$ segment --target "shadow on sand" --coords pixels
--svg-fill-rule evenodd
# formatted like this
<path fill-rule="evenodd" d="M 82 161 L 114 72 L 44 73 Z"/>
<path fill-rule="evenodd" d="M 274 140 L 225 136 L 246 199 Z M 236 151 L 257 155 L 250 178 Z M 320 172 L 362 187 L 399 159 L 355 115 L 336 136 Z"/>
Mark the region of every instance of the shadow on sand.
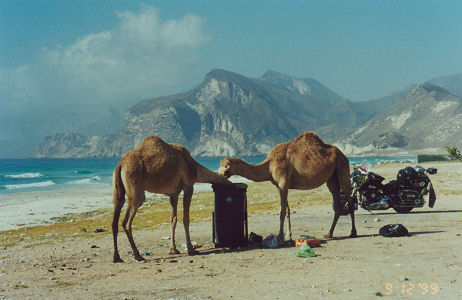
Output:
<path fill-rule="evenodd" d="M 400 213 L 391 212 L 387 212 L 377 213 L 371 212 L 371 215 L 389 215 L 393 214 L 400 215 L 404 215 L 423 214 L 429 214 L 448 213 L 462 213 L 462 210 L 433 210 L 431 211 L 412 211 L 408 213 L 398 214 Z"/>
<path fill-rule="evenodd" d="M 413 232 L 409 232 L 407 236 L 408 237 L 416 235 L 425 234 L 433 234 L 445 232 L 447 231 L 443 231 L 439 230 L 440 231 L 427 231 Z M 350 239 L 350 237 L 348 236 L 344 236 L 340 237 L 334 237 L 330 239 L 324 240 L 322 240 L 322 243 L 325 243 L 331 240 L 341 240 Z M 358 235 L 358 236 L 353 239 L 362 238 L 369 238 L 374 237 L 381 236 L 377 231 L 377 234 Z"/>
<path fill-rule="evenodd" d="M 235 247 L 222 247 L 203 249 L 198 249 L 199 253 L 193 256 L 189 256 L 185 253 L 175 255 L 171 255 L 164 257 L 160 257 L 148 259 L 148 263 L 150 261 L 159 263 L 165 261 L 165 262 L 174 263 L 178 262 L 178 259 L 190 258 L 192 262 L 194 256 L 204 256 L 209 255 L 222 254 L 234 252 L 244 252 L 259 249 L 273 250 L 277 249 L 286 248 L 295 248 L 295 243 L 289 241 L 276 248 L 270 248 L 265 246 L 252 244 L 248 244 L 247 246 Z M 435 234 L 445 232 L 440 230 L 438 231 L 425 231 L 409 232 L 406 237 L 410 237 L 415 235 L 430 234 Z M 342 236 L 340 237 L 334 237 L 330 239 L 322 239 L 320 244 L 325 244 L 332 241 L 351 239 L 349 236 Z M 373 234 L 359 235 L 352 239 L 377 237 L 381 235 L 377 233 L 378 234 Z M 455 211 L 458 212 L 462 212 L 462 211 Z"/>

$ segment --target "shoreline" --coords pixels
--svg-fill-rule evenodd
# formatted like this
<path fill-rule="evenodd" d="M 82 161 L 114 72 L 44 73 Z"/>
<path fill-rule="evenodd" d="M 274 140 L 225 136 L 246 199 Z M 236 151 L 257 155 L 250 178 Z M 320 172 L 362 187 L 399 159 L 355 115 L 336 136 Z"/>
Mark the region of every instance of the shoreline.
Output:
<path fill-rule="evenodd" d="M 112 213 L 112 185 L 101 184 L 96 186 L 94 185 L 75 187 L 67 187 L 59 189 L 48 189 L 4 194 L 0 194 L 0 214 L 2 222 L 0 224 L 0 232 L 10 230 L 21 229 L 19 228 L 54 224 L 67 215 L 72 214 L 83 214 L 102 209 L 110 209 Z M 212 191 L 211 184 L 203 183 L 194 184 L 194 195 Z M 168 196 L 146 192 L 146 200 L 153 199 L 168 198 Z M 237 176 L 233 176 L 231 182 L 250 182 L 250 180 Z"/>

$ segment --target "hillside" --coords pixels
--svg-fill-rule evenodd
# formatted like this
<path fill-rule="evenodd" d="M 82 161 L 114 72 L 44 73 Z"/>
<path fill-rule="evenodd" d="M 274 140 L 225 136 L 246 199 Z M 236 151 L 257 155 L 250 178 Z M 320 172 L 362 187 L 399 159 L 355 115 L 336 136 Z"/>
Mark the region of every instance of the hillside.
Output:
<path fill-rule="evenodd" d="M 347 153 L 351 154 L 378 153 L 396 153 L 437 152 L 449 145 L 462 146 L 462 98 L 455 95 L 436 85 L 429 83 L 423 83 L 411 90 L 398 102 L 363 125 L 352 134 L 336 144 Z"/>

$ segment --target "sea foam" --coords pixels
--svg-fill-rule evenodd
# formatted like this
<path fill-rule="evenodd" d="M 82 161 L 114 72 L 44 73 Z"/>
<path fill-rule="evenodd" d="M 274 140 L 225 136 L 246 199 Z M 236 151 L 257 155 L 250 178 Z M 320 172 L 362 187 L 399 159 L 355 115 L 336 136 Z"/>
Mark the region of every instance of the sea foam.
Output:
<path fill-rule="evenodd" d="M 73 181 L 70 181 L 66 183 L 68 184 L 88 184 L 95 183 L 101 181 L 101 177 L 100 177 L 96 175 L 97 176 L 95 176 L 88 178 L 81 179 Z"/>
<path fill-rule="evenodd" d="M 5 175 L 5 178 L 18 178 L 16 179 L 25 178 L 36 178 L 43 177 L 44 175 L 40 173 L 23 173 L 21 174 L 13 174 Z"/>
<path fill-rule="evenodd" d="M 18 189 L 33 188 L 50 186 L 55 184 L 53 181 L 49 180 L 47 181 L 38 182 L 32 183 L 23 184 L 5 185 L 6 190 L 7 189 Z"/>

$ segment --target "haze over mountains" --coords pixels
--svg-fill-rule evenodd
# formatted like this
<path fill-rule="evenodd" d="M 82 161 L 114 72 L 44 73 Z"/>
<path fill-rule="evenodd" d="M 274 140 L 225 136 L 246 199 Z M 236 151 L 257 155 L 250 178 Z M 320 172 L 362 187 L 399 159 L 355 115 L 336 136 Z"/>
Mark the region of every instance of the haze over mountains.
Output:
<path fill-rule="evenodd" d="M 266 154 L 276 144 L 293 139 L 304 131 L 315 131 L 326 142 L 338 144 L 347 154 L 383 153 L 388 154 L 411 154 L 443 151 L 446 145 L 462 146 L 460 139 L 462 135 L 462 73 L 433 79 L 426 83 L 404 89 L 391 95 L 379 99 L 363 102 L 354 102 L 342 97 L 315 79 L 307 78 L 296 78 L 273 71 L 267 71 L 259 78 L 249 78 L 229 71 L 214 69 L 206 75 L 203 82 L 188 92 L 141 101 L 124 112 L 124 125 L 117 133 L 110 135 L 85 135 L 81 133 L 69 133 L 65 131 L 45 138 L 36 149 L 33 157 L 105 157 L 120 156 L 140 143 L 146 136 L 157 135 L 169 142 L 184 144 L 195 156 L 254 155 Z"/>

